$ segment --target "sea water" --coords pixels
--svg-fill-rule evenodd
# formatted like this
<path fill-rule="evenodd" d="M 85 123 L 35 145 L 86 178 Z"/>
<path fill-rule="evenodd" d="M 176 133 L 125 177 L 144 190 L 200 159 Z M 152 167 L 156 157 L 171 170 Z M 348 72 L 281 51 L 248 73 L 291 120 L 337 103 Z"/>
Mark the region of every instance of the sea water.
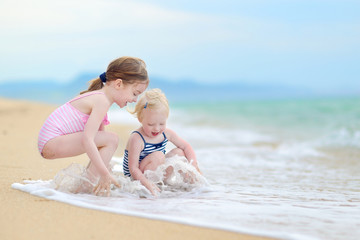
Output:
<path fill-rule="evenodd" d="M 180 158 L 170 159 L 168 164 L 178 164 L 179 168 L 192 174 L 193 181 L 186 181 L 180 176 L 176 176 L 170 181 L 164 183 L 163 179 L 156 178 L 160 173 L 152 173 L 153 180 L 162 186 L 162 192 L 156 197 L 152 196 L 140 183 L 128 180 L 121 175 L 121 158 L 114 158 L 112 162 L 114 174 L 122 184 L 122 189 L 112 189 L 110 197 L 99 197 L 86 193 L 74 194 L 60 187 L 70 185 L 60 182 L 62 171 L 50 181 L 28 181 L 23 184 L 13 184 L 13 187 L 40 196 L 84 207 L 125 214 L 240 232 L 287 239 L 360 239 L 360 98 L 355 98 L 319 99 L 215 102 L 179 103 L 172 104 L 168 126 L 189 142 L 195 149 L 202 175 L 197 175 L 195 171 Z M 118 123 L 137 123 L 127 112 L 117 110 L 109 113 L 110 121 Z M 74 165 L 69 167 L 77 177 L 85 171 L 83 166 Z"/>

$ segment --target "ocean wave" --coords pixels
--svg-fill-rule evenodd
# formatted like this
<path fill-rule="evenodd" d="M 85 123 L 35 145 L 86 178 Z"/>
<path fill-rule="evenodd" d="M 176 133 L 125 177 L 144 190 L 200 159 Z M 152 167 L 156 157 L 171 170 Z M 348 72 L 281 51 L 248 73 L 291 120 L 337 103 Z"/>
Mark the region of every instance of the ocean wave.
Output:
<path fill-rule="evenodd" d="M 344 127 L 337 130 L 335 130 L 329 133 L 322 137 L 318 140 L 318 145 L 320 146 L 335 147 L 360 147 L 360 130 L 358 131 Z"/>

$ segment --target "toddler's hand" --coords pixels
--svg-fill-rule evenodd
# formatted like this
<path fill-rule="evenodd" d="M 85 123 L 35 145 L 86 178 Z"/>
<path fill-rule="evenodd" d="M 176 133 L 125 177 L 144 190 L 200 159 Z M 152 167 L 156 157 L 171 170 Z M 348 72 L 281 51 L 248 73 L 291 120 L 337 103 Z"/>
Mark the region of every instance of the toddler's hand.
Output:
<path fill-rule="evenodd" d="M 110 185 L 113 183 L 115 186 L 120 187 L 120 185 L 110 174 L 106 176 L 101 176 L 97 185 L 94 187 L 93 192 L 96 195 L 101 195 L 110 196 Z"/>
<path fill-rule="evenodd" d="M 202 175 L 202 173 L 198 166 L 197 161 L 191 160 L 190 163 L 195 167 L 198 172 Z"/>
<path fill-rule="evenodd" d="M 159 194 L 161 190 L 160 191 L 159 187 L 155 186 L 157 185 L 153 183 L 149 181 L 148 181 L 145 186 L 151 193 L 153 196 L 157 196 L 158 192 Z"/>
<path fill-rule="evenodd" d="M 151 184 L 154 186 L 152 186 L 152 190 L 151 192 L 154 196 L 158 196 L 156 195 L 161 192 L 161 191 L 158 186 L 155 185 L 155 184 Z"/>
<path fill-rule="evenodd" d="M 203 175 L 203 174 L 197 165 L 195 167 L 200 174 Z"/>

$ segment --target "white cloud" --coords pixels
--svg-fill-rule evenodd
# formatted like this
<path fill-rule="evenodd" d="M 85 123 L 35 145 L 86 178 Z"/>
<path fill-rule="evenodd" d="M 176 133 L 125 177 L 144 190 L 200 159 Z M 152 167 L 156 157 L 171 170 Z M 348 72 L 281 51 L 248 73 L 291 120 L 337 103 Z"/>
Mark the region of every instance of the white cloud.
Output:
<path fill-rule="evenodd" d="M 187 25 L 196 21 L 205 21 L 209 20 L 205 16 L 162 8 L 158 6 L 133 1 L 89 0 L 82 0 L 72 1 L 67 0 L 57 1 L 37 0 L 33 1 L 21 0 L 1 0 L 0 5 L 2 13 L 0 16 L 1 25 L 0 30 L 9 30 L 15 32 L 37 33 L 41 32 L 52 33 L 93 32 L 99 30 L 106 30 L 145 29 L 150 28 L 154 29 L 175 26 Z"/>
<path fill-rule="evenodd" d="M 75 40 L 83 41 L 85 39 L 101 42 L 101 38 L 120 38 L 127 39 L 131 34 L 131 39 L 140 39 L 152 42 L 155 46 L 162 45 L 179 48 L 200 45 L 206 42 L 230 42 L 235 43 L 239 46 L 285 51 L 291 49 L 298 48 L 314 50 L 327 49 L 341 46 L 341 40 L 352 44 L 359 39 L 360 33 L 359 23 L 353 23 L 353 27 L 344 24 L 320 23 L 311 23 L 294 25 L 290 23 L 271 19 L 251 17 L 218 15 L 188 12 L 177 10 L 169 9 L 156 5 L 132 1 L 70 0 L 57 1 L 39 0 L 32 1 L 22 0 L 1 0 L 0 5 L 1 12 L 0 19 L 0 36 L 10 44 L 14 40 L 21 37 L 40 42 L 53 36 L 61 38 L 67 35 Z M 350 35 L 355 39 L 345 39 Z"/>
<path fill-rule="evenodd" d="M 275 18 L 261 12 L 253 14 L 262 7 L 256 6 L 252 14 L 242 14 L 232 10 L 232 14 L 226 14 L 226 7 L 222 7 L 222 11 L 198 11 L 187 8 L 182 9 L 166 7 L 143 1 L 107 0 L 64 0 L 60 1 L 36 0 L 0 0 L 0 37 L 2 44 L 0 48 L 0 81 L 6 79 L 34 77 L 44 78 L 54 76 L 59 79 L 70 79 L 81 71 L 102 70 L 110 60 L 120 55 L 132 55 L 145 58 L 152 73 L 178 78 L 185 76 L 201 79 L 237 78 L 239 73 L 254 79 L 286 77 L 281 75 L 283 65 L 294 59 L 309 59 L 320 54 L 333 57 L 335 53 L 341 55 L 360 48 L 360 22 L 330 22 L 318 17 L 319 21 L 287 21 L 286 14 Z M 270 70 L 259 73 L 257 68 L 264 60 Z M 261 3 L 270 5 L 275 1 L 265 1 Z M 282 55 L 280 60 L 276 61 L 273 56 Z M 276 13 L 277 9 L 273 3 L 272 10 Z M 244 62 L 240 70 L 238 62 Z M 252 8 L 250 1 L 247 7 Z M 283 9 L 282 14 L 288 13 Z M 21 70 L 19 65 L 21 59 Z"/>

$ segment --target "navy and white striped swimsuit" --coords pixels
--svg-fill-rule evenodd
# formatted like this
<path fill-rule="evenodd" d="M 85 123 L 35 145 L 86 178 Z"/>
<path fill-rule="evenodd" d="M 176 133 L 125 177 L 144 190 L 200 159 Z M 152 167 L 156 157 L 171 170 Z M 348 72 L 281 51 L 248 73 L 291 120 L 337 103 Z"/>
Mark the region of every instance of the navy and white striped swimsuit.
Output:
<path fill-rule="evenodd" d="M 140 153 L 139 163 L 148 155 L 154 152 L 159 151 L 163 152 L 165 155 L 165 148 L 168 141 L 164 132 L 163 133 L 164 139 L 162 142 L 158 143 L 147 143 L 141 133 L 137 131 L 132 132 L 135 133 L 139 134 L 144 142 L 144 148 Z M 128 165 L 128 151 L 129 150 L 125 149 L 123 164 L 123 171 L 125 176 L 131 176 Z"/>

